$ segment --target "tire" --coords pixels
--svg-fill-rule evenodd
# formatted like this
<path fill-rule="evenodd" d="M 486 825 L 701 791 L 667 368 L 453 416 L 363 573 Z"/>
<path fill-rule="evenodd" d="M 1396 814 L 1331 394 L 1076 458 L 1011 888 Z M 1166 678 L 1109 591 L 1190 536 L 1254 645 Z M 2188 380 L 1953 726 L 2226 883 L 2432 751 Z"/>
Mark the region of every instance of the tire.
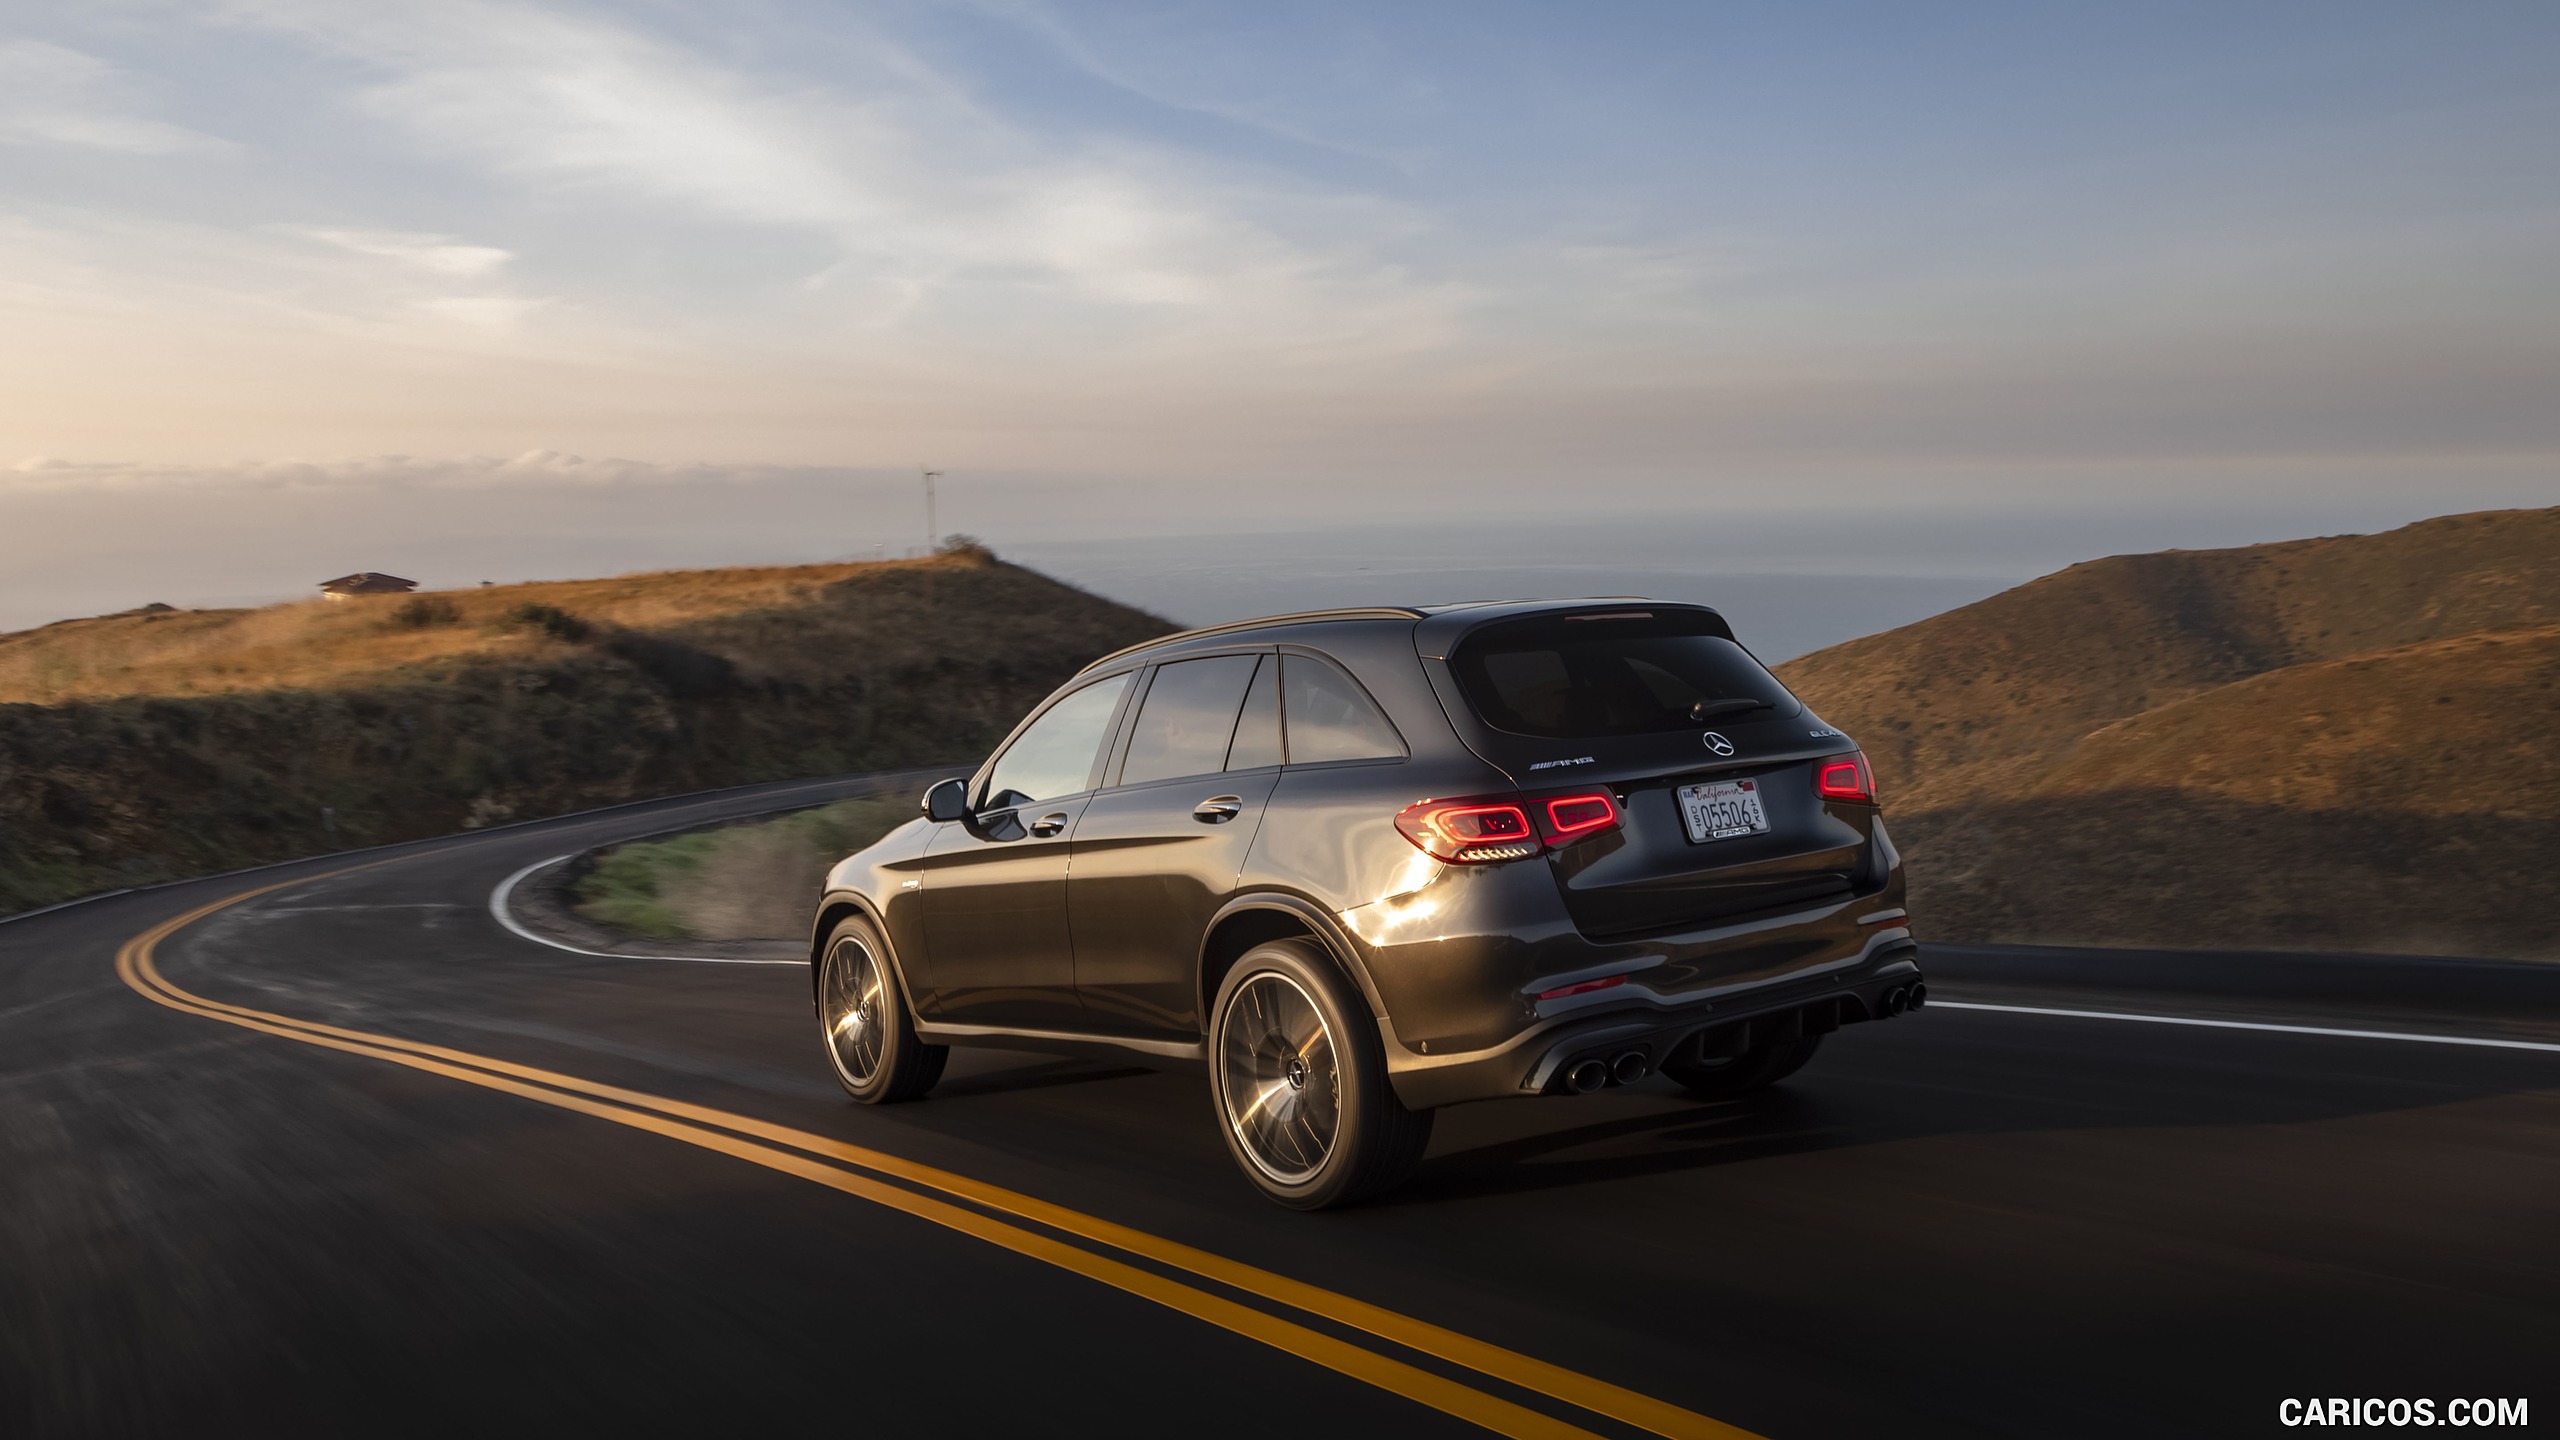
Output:
<path fill-rule="evenodd" d="M 1407 1177 L 1429 1142 L 1433 1113 L 1405 1109 L 1388 1081 L 1381 1041 L 1361 997 L 1317 944 L 1283 939 L 1254 948 L 1232 966 L 1213 1004 L 1208 1049 L 1212 1097 L 1221 1132 L 1238 1167 L 1265 1197 L 1288 1209 L 1316 1210 L 1376 1196 Z"/>
<path fill-rule="evenodd" d="M 854 1100 L 867 1104 L 897 1103 L 921 1098 L 938 1082 L 948 1058 L 948 1047 L 923 1043 L 916 1033 L 903 984 L 875 927 L 865 917 L 855 916 L 842 921 L 828 937 L 815 987 L 821 1043 L 840 1082 Z"/>
<path fill-rule="evenodd" d="M 1696 1099 L 1717 1100 L 1734 1098 L 1766 1089 L 1801 1069 L 1820 1047 L 1823 1036 L 1813 1035 L 1797 1039 L 1777 1041 L 1746 1051 L 1742 1055 L 1718 1061 L 1665 1062 L 1660 1072 Z"/>

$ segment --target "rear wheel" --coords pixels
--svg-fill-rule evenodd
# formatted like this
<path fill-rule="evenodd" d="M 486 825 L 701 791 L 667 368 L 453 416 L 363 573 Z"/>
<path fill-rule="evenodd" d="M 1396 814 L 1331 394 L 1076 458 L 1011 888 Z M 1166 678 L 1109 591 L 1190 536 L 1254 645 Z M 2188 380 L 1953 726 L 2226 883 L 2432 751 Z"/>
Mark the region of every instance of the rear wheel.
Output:
<path fill-rule="evenodd" d="M 1358 994 L 1312 942 L 1287 940 L 1256 947 L 1237 962 L 1222 984 L 1213 1008 L 1209 1053 L 1212 1089 L 1223 1135 L 1238 1166 L 1265 1196 L 1289 1209 L 1312 1210 L 1350 1202 L 1383 1192 L 1406 1176 L 1427 1147 L 1433 1114 L 1405 1109 L 1389 1085 L 1379 1035 Z"/>
<path fill-rule="evenodd" d="M 893 1103 L 923 1097 L 939 1079 L 948 1057 L 948 1047 L 926 1044 L 917 1036 L 899 978 L 874 927 L 858 915 L 844 920 L 831 934 L 821 960 L 817 984 L 818 1014 L 826 1051 L 842 1086 L 856 1100 L 870 1104 Z"/>
<path fill-rule="evenodd" d="M 1795 1039 L 1774 1041 L 1725 1059 L 1666 1061 L 1660 1068 L 1662 1074 L 1697 1099 L 1728 1099 L 1766 1089 L 1794 1073 L 1810 1060 L 1823 1040 L 1820 1034 Z"/>

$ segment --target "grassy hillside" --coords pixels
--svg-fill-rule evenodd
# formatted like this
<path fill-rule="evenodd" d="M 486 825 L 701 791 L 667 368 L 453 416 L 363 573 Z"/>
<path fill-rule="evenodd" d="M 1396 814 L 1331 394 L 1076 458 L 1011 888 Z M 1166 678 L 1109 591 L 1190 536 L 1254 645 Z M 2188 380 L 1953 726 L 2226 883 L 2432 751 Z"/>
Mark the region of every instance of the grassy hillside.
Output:
<path fill-rule="evenodd" d="M 2389 532 L 2220 551 L 2117 557 L 2081 565 L 1957 611 L 1805 657 L 1781 670 L 1823 715 L 1861 738 L 1876 762 L 1930 932 L 1947 938 L 2560 955 L 2535 917 L 2560 882 L 2560 510 L 2454 516 Z"/>
<path fill-rule="evenodd" d="M 1985 600 L 1893 631 L 1816 652 L 1781 667 L 1790 684 L 1859 736 L 1905 806 L 1923 810 L 2017 789 L 2096 728 L 2268 671 L 2483 631 L 2560 624 L 2560 509 L 2446 517 L 2375 536 L 2343 536 L 2225 550 L 2120 556 L 2083 563 Z"/>
<path fill-rule="evenodd" d="M 1167 622 L 970 551 L 922 560 L 784 569 L 686 572 L 236 612 L 125 614 L 0 637 L 0 912 L 82 893 L 709 786 L 936 761 L 977 754 L 1086 658 L 1172 629 Z"/>
<path fill-rule="evenodd" d="M 805 939 L 815 896 L 832 864 L 918 816 L 915 796 L 901 794 L 853 799 L 797 813 L 615 847 L 603 853 L 576 885 L 579 912 L 598 923 L 655 938 L 707 940 Z"/>

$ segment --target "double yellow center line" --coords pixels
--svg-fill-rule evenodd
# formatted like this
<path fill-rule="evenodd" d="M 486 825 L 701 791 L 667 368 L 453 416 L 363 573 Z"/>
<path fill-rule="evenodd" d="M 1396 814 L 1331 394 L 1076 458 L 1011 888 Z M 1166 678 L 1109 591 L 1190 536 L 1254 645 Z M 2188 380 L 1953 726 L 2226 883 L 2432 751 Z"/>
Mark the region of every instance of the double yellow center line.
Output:
<path fill-rule="evenodd" d="M 226 1004 L 182 989 L 157 971 L 156 945 L 196 920 L 277 890 L 349 873 L 342 870 L 249 889 L 172 918 L 126 941 L 117 954 L 117 973 L 130 988 L 168 1008 L 296 1041 L 397 1064 L 688 1143 L 841 1191 L 1090 1278 L 1518 1440 L 1592 1436 L 1592 1432 L 1507 1399 L 1123 1258 L 1128 1257 L 1307 1315 L 1671 1440 L 1759 1440 L 1749 1432 L 1644 1395 L 1338 1293 L 981 1181 L 819 1134 L 459 1050 Z"/>

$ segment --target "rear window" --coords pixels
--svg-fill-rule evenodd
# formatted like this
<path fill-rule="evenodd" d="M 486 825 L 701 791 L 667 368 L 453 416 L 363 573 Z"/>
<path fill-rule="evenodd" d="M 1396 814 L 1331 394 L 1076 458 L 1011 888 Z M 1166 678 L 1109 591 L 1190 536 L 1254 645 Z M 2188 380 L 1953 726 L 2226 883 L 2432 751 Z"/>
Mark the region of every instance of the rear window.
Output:
<path fill-rule="evenodd" d="M 1736 643 L 1710 631 L 1716 622 L 1706 615 L 1636 613 L 1613 617 L 1528 619 L 1492 626 L 1469 637 L 1451 659 L 1452 668 L 1476 712 L 1492 727 L 1513 733 L 1554 739 L 1635 735 L 1695 728 L 1722 719 L 1736 721 L 1796 714 L 1801 707 L 1779 682 Z"/>

